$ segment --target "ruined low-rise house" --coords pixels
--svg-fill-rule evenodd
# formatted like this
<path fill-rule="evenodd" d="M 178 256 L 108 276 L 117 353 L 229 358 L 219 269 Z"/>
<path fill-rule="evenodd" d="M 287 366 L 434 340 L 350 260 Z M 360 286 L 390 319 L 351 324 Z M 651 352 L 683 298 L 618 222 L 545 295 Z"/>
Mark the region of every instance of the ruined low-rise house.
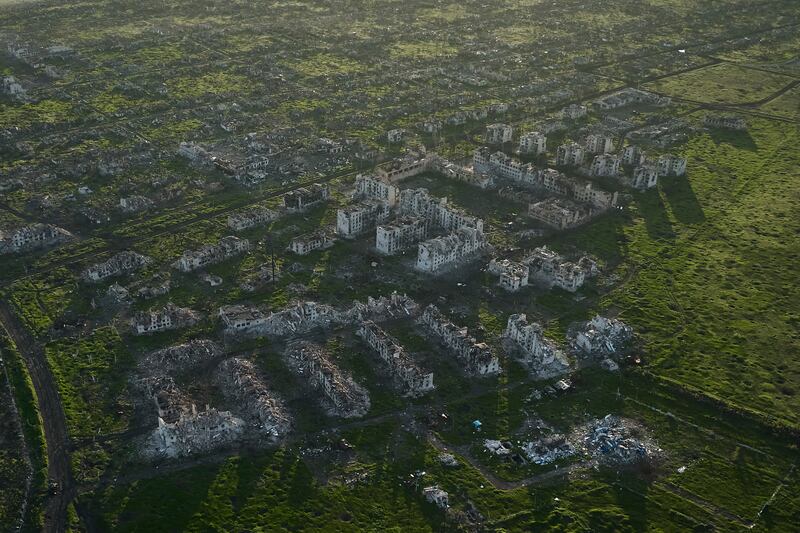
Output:
<path fill-rule="evenodd" d="M 433 373 L 423 371 L 405 351 L 397 340 L 371 321 L 366 321 L 357 329 L 357 334 L 370 347 L 377 352 L 386 365 L 389 373 L 406 395 L 416 396 L 426 393 L 434 388 L 433 379 Z"/>
<path fill-rule="evenodd" d="M 480 376 L 493 375 L 501 371 L 498 358 L 492 352 L 488 345 L 484 343 L 478 343 L 475 338 L 470 336 L 467 328 L 457 326 L 444 316 L 436 306 L 431 303 L 425 310 L 418 320 L 440 339 L 441 343 L 454 353 L 464 367 L 467 374 Z"/>
<path fill-rule="evenodd" d="M 519 154 L 526 154 L 538 156 L 546 153 L 547 149 L 547 137 L 543 133 L 536 131 L 523 134 L 520 138 L 518 149 Z"/>
<path fill-rule="evenodd" d="M 485 237 L 481 231 L 468 227 L 463 227 L 448 235 L 430 239 L 419 244 L 416 265 L 417 270 L 427 273 L 438 273 L 464 263 L 474 258 L 483 250 L 486 245 Z"/>
<path fill-rule="evenodd" d="M 510 142 L 513 138 L 513 127 L 507 124 L 496 123 L 487 126 L 484 138 L 486 143 L 492 145 L 498 145 Z"/>
<path fill-rule="evenodd" d="M 523 361 L 532 368 L 543 374 L 554 375 L 565 372 L 569 369 L 569 363 L 564 353 L 551 341 L 544 336 L 542 326 L 537 323 L 528 323 L 526 314 L 512 314 L 508 320 L 506 329 L 504 333 L 504 338 L 511 341 L 521 355 Z"/>
<path fill-rule="evenodd" d="M 401 217 L 393 222 L 380 225 L 376 228 L 376 248 L 378 252 L 387 255 L 392 255 L 412 247 L 427 236 L 427 225 L 425 219 L 418 217 L 406 216 L 408 217 Z"/>
<path fill-rule="evenodd" d="M 679 177 L 685 175 L 687 162 L 687 159 L 671 154 L 665 154 L 660 156 L 657 163 L 658 167 L 658 173 L 659 177 L 665 177 L 672 176 Z"/>
<path fill-rule="evenodd" d="M 93 265 L 84 270 L 81 277 L 86 281 L 91 282 L 97 282 L 110 277 L 125 274 L 136 271 L 152 262 L 151 258 L 132 251 L 124 251 L 116 254 L 104 262 Z"/>
<path fill-rule="evenodd" d="M 507 259 L 498 260 L 493 258 L 488 265 L 488 272 L 499 277 L 499 286 L 505 290 L 512 292 L 516 292 L 528 285 L 529 277 L 529 269 L 527 265 Z"/>
<path fill-rule="evenodd" d="M 298 255 L 305 255 L 317 249 L 325 249 L 330 248 L 334 244 L 336 240 L 327 229 L 322 229 L 314 232 L 298 236 L 292 239 L 289 246 L 289 250 Z"/>
<path fill-rule="evenodd" d="M 589 321 L 575 325 L 569 329 L 567 338 L 573 351 L 581 355 L 600 359 L 617 357 L 624 352 L 633 338 L 633 330 L 623 322 L 617 319 L 612 319 L 597 315 Z"/>
<path fill-rule="evenodd" d="M 586 267 L 581 266 L 580 261 L 578 264 L 568 261 L 559 254 L 545 246 L 534 249 L 523 261 L 529 271 L 529 281 L 541 284 L 547 287 L 557 287 L 570 292 L 575 292 L 582 286 L 586 278 L 594 275 L 595 264 L 588 258 L 584 258 Z"/>
<path fill-rule="evenodd" d="M 643 151 L 639 146 L 630 144 L 626 146 L 621 150 L 620 155 L 621 164 L 628 167 L 635 167 L 644 164 L 647 158 Z"/>
<path fill-rule="evenodd" d="M 153 201 L 141 195 L 134 195 L 132 196 L 120 198 L 119 203 L 120 210 L 124 213 L 134 213 L 148 210 L 154 205 Z"/>
<path fill-rule="evenodd" d="M 71 240 L 75 237 L 66 230 L 50 224 L 35 223 L 12 230 L 0 230 L 0 254 L 16 253 L 30 251 L 60 244 Z"/>
<path fill-rule="evenodd" d="M 567 199 L 559 198 L 550 198 L 545 200 L 529 205 L 528 215 L 556 229 L 562 230 L 570 228 L 576 227 L 586 222 L 591 218 L 592 212 L 590 208 Z"/>
<path fill-rule="evenodd" d="M 621 159 L 615 155 L 608 153 L 603 153 L 595 156 L 592 161 L 590 168 L 590 174 L 594 177 L 615 177 L 619 174 Z"/>
<path fill-rule="evenodd" d="M 239 304 L 227 305 L 220 308 L 218 314 L 226 329 L 231 330 L 245 330 L 258 327 L 266 323 L 267 315 L 257 308 L 247 306 Z"/>
<path fill-rule="evenodd" d="M 191 272 L 218 263 L 235 256 L 245 253 L 251 249 L 251 245 L 248 240 L 239 238 L 234 236 L 227 236 L 220 239 L 218 243 L 214 245 L 209 244 L 203 246 L 197 250 L 184 252 L 182 256 L 175 262 L 173 263 L 173 267 L 183 272 Z"/>
<path fill-rule="evenodd" d="M 708 114 L 704 116 L 703 123 L 705 127 L 714 128 L 728 129 L 741 131 L 747 129 L 747 123 L 744 117 L 737 115 L 720 115 Z"/>
<path fill-rule="evenodd" d="M 317 183 L 286 193 L 283 197 L 284 205 L 287 210 L 292 211 L 302 211 L 322 203 L 328 200 L 330 196 L 329 188 L 327 184 L 315 184 Z"/>
<path fill-rule="evenodd" d="M 324 402 L 331 414 L 345 418 L 363 417 L 368 411 L 370 406 L 369 392 L 344 373 L 332 360 L 330 355 L 325 348 L 317 344 L 306 341 L 296 341 L 287 346 L 286 355 L 289 360 L 289 366 L 307 379 L 312 388 L 321 392 L 324 398 Z"/>
<path fill-rule="evenodd" d="M 428 502 L 433 504 L 442 509 L 445 509 L 449 507 L 449 497 L 448 493 L 435 485 L 423 488 L 423 495 Z"/>
<path fill-rule="evenodd" d="M 436 166 L 437 170 L 447 177 L 451 179 L 457 180 L 482 189 L 492 188 L 494 185 L 494 180 L 491 176 L 484 172 L 476 170 L 474 166 L 472 168 L 459 165 L 445 159 L 441 159 Z"/>
<path fill-rule="evenodd" d="M 158 418 L 158 427 L 150 437 L 150 456 L 176 458 L 199 453 L 205 453 L 223 448 L 239 440 L 244 433 L 245 425 L 243 421 L 227 411 L 221 411 L 211 408 L 198 412 L 193 406 L 191 412 L 181 414 L 178 420 L 173 423 L 167 423 L 162 418 Z"/>
<path fill-rule="evenodd" d="M 275 211 L 264 207 L 257 206 L 238 211 L 228 216 L 227 223 L 228 227 L 236 231 L 241 231 L 255 227 L 265 225 L 271 223 L 279 218 L 279 214 Z"/>
<path fill-rule="evenodd" d="M 396 186 L 390 183 L 385 182 L 373 176 L 359 174 L 356 178 L 353 198 L 357 200 L 369 199 L 385 201 L 390 208 L 394 208 L 398 203 L 400 194 L 400 189 Z"/>
<path fill-rule="evenodd" d="M 177 154 L 189 160 L 194 163 L 209 163 L 211 156 L 204 148 L 197 144 L 190 142 L 181 142 Z"/>
<path fill-rule="evenodd" d="M 194 325 L 199 319 L 199 315 L 194 311 L 188 308 L 181 308 L 170 302 L 161 309 L 154 309 L 144 312 L 140 312 L 133 318 L 132 325 L 135 333 L 139 335 L 155 333 L 162 331 L 178 329 Z"/>
<path fill-rule="evenodd" d="M 389 219 L 390 211 L 388 201 L 369 199 L 351 204 L 337 210 L 337 221 L 336 230 L 338 235 L 345 238 L 351 239 L 375 228 L 380 224 Z"/>
<path fill-rule="evenodd" d="M 227 397 L 234 401 L 253 426 L 257 427 L 261 432 L 276 440 L 286 435 L 291 430 L 291 419 L 282 400 L 267 387 L 254 364 L 248 360 L 240 358 L 233 358 L 222 361 L 215 375 L 215 381 Z"/>
<path fill-rule="evenodd" d="M 423 150 L 419 151 L 410 151 L 403 157 L 394 159 L 391 163 L 385 166 L 378 167 L 375 171 L 377 177 L 381 180 L 387 183 L 396 183 L 400 181 L 423 173 L 431 169 L 435 163 L 438 157 L 434 153 L 429 154 Z"/>
<path fill-rule="evenodd" d="M 585 155 L 584 147 L 574 142 L 563 144 L 557 148 L 555 164 L 559 166 L 579 166 L 584 163 Z"/>

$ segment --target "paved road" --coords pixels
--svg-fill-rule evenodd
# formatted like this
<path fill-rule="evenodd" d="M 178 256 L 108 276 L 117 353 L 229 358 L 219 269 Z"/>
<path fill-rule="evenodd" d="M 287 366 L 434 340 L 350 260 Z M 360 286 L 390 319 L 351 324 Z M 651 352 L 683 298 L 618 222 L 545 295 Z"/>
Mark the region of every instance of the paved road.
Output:
<path fill-rule="evenodd" d="M 50 480 L 58 483 L 60 489 L 57 493 L 49 495 L 45 503 L 45 531 L 59 533 L 66 531 L 66 512 L 67 506 L 75 496 L 76 492 L 71 470 L 69 451 L 69 440 L 65 416 L 55 381 L 47 363 L 43 349 L 33 338 L 12 311 L 6 302 L 0 300 L 0 322 L 14 341 L 26 364 L 37 396 L 47 446 L 48 474 Z"/>

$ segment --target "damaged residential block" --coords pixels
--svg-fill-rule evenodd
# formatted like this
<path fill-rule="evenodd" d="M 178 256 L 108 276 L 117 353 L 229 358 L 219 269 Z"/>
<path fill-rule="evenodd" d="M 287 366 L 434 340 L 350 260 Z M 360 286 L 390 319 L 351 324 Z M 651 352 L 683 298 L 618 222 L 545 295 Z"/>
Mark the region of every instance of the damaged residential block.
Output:
<path fill-rule="evenodd" d="M 526 314 L 512 314 L 508 320 L 506 329 L 503 335 L 506 341 L 512 341 L 512 345 L 521 356 L 522 360 L 540 377 L 550 377 L 564 373 L 569 370 L 569 363 L 564 353 L 551 341 L 544 336 L 542 327 L 537 323 L 528 323 Z"/>
<path fill-rule="evenodd" d="M 371 321 L 365 321 L 357 331 L 357 335 L 371 348 L 376 351 L 387 367 L 389 374 L 398 385 L 405 395 L 412 396 L 419 396 L 434 389 L 432 372 L 423 371 L 407 353 L 397 340 Z"/>
<path fill-rule="evenodd" d="M 227 236 L 220 239 L 218 243 L 214 245 L 209 244 L 193 251 L 186 251 L 178 260 L 173 263 L 173 267 L 183 272 L 191 272 L 218 263 L 235 256 L 245 253 L 251 249 L 251 245 L 248 240 L 239 238 L 234 236 Z"/>
<path fill-rule="evenodd" d="M 102 263 L 98 263 L 89 267 L 82 273 L 82 277 L 85 281 L 92 282 L 97 282 L 107 278 L 133 272 L 151 263 L 152 259 L 143 255 L 130 251 L 124 251 L 116 254 L 106 261 Z"/>

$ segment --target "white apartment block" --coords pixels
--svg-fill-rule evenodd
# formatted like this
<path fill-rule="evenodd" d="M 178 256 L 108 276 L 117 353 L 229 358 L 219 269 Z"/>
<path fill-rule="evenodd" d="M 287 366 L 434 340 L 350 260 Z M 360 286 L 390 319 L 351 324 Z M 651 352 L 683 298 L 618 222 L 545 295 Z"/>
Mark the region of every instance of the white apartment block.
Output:
<path fill-rule="evenodd" d="M 537 132 L 528 132 L 521 136 L 519 143 L 518 153 L 525 154 L 540 155 L 546 153 L 547 147 L 547 137 L 543 133 Z"/>
<path fill-rule="evenodd" d="M 499 281 L 498 285 L 505 290 L 512 292 L 516 292 L 528 285 L 529 277 L 529 269 L 527 265 L 507 259 L 497 260 L 499 259 L 492 259 L 489 264 L 488 271 L 492 274 L 499 276 Z"/>
<path fill-rule="evenodd" d="M 487 126 L 485 136 L 485 143 L 492 145 L 499 145 L 511 141 L 513 137 L 513 128 L 507 124 L 496 123 Z"/>
<path fill-rule="evenodd" d="M 585 153 L 583 147 L 576 143 L 572 142 L 570 143 L 563 144 L 558 147 L 556 155 L 556 165 L 563 166 L 579 166 L 584 163 Z"/>
<path fill-rule="evenodd" d="M 355 203 L 337 210 L 337 220 L 336 231 L 339 236 L 350 239 L 356 237 L 373 229 L 379 224 L 389 219 L 390 210 L 388 202 L 379 200 L 366 200 L 364 201 Z"/>
<path fill-rule="evenodd" d="M 427 224 L 425 219 L 417 217 L 403 217 L 391 223 L 379 225 L 376 230 L 376 248 L 378 252 L 387 255 L 392 255 L 407 249 L 426 238 L 427 234 Z"/>
<path fill-rule="evenodd" d="M 593 177 L 614 177 L 618 175 L 620 166 L 620 159 L 615 155 L 608 153 L 604 153 L 595 156 L 590 167 L 590 172 Z"/>
<path fill-rule="evenodd" d="M 359 199 L 369 199 L 382 200 L 387 202 L 390 208 L 395 207 L 399 199 L 400 189 L 396 186 L 369 175 L 363 175 L 359 174 L 356 178 L 354 198 Z"/>
<path fill-rule="evenodd" d="M 485 237 L 481 231 L 468 227 L 463 227 L 449 235 L 428 240 L 419 244 L 416 268 L 420 271 L 427 273 L 437 273 L 464 262 L 479 252 L 486 244 Z"/>
<path fill-rule="evenodd" d="M 658 166 L 651 164 L 644 164 L 644 165 L 636 167 L 633 172 L 632 178 L 630 181 L 630 186 L 640 190 L 646 190 L 657 186 L 658 178 Z"/>
<path fill-rule="evenodd" d="M 621 152 L 621 163 L 626 166 L 633 167 L 641 165 L 645 162 L 646 158 L 645 155 L 639 146 L 635 145 L 627 145 Z"/>

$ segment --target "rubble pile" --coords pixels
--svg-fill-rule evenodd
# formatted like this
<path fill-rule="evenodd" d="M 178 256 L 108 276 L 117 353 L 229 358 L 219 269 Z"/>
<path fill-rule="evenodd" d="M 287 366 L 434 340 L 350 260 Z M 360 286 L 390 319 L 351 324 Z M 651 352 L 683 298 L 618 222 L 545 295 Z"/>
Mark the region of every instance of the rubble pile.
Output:
<path fill-rule="evenodd" d="M 369 409 L 370 403 L 368 392 L 349 376 L 344 375 L 338 366 L 331 360 L 330 355 L 322 346 L 306 341 L 297 341 L 287 346 L 286 354 L 290 367 L 300 374 L 306 377 L 313 388 L 322 392 L 330 413 L 344 418 L 363 417 Z"/>
<path fill-rule="evenodd" d="M 253 425 L 275 440 L 289 432 L 291 421 L 282 401 L 269 390 L 259 375 L 255 366 L 252 362 L 239 358 L 232 358 L 221 363 L 216 373 L 215 380 L 225 394 L 238 404 L 251 420 Z"/>
<path fill-rule="evenodd" d="M 598 315 L 587 322 L 572 325 L 568 330 L 567 338 L 573 351 L 580 355 L 588 357 L 595 357 L 599 359 L 619 357 L 628 348 L 633 337 L 633 329 L 618 319 L 611 319 Z"/>
<path fill-rule="evenodd" d="M 177 421 L 173 423 L 168 423 L 159 417 L 159 426 L 150 436 L 145 454 L 153 458 L 164 457 L 175 458 L 197 453 L 203 453 L 213 451 L 224 447 L 238 440 L 243 434 L 245 427 L 244 422 L 229 412 L 207 407 L 206 410 L 198 412 L 193 404 L 191 412 L 181 414 Z"/>
<path fill-rule="evenodd" d="M 576 451 L 574 447 L 567 441 L 564 435 L 552 435 L 552 436 L 535 441 L 526 443 L 522 448 L 528 460 L 538 465 L 547 465 L 568 457 L 575 455 Z"/>
<path fill-rule="evenodd" d="M 224 352 L 219 344 L 210 340 L 193 340 L 189 342 L 176 345 L 152 352 L 143 359 L 141 365 L 146 368 L 157 369 L 161 372 L 169 373 L 191 368 L 220 356 Z"/>
<path fill-rule="evenodd" d="M 581 429 L 582 437 L 581 445 L 590 455 L 604 463 L 613 464 L 627 464 L 637 461 L 646 459 L 661 451 L 646 438 L 639 438 L 634 435 L 643 434 L 643 430 L 634 422 L 609 414 L 603 418 L 591 421 L 588 425 Z"/>

